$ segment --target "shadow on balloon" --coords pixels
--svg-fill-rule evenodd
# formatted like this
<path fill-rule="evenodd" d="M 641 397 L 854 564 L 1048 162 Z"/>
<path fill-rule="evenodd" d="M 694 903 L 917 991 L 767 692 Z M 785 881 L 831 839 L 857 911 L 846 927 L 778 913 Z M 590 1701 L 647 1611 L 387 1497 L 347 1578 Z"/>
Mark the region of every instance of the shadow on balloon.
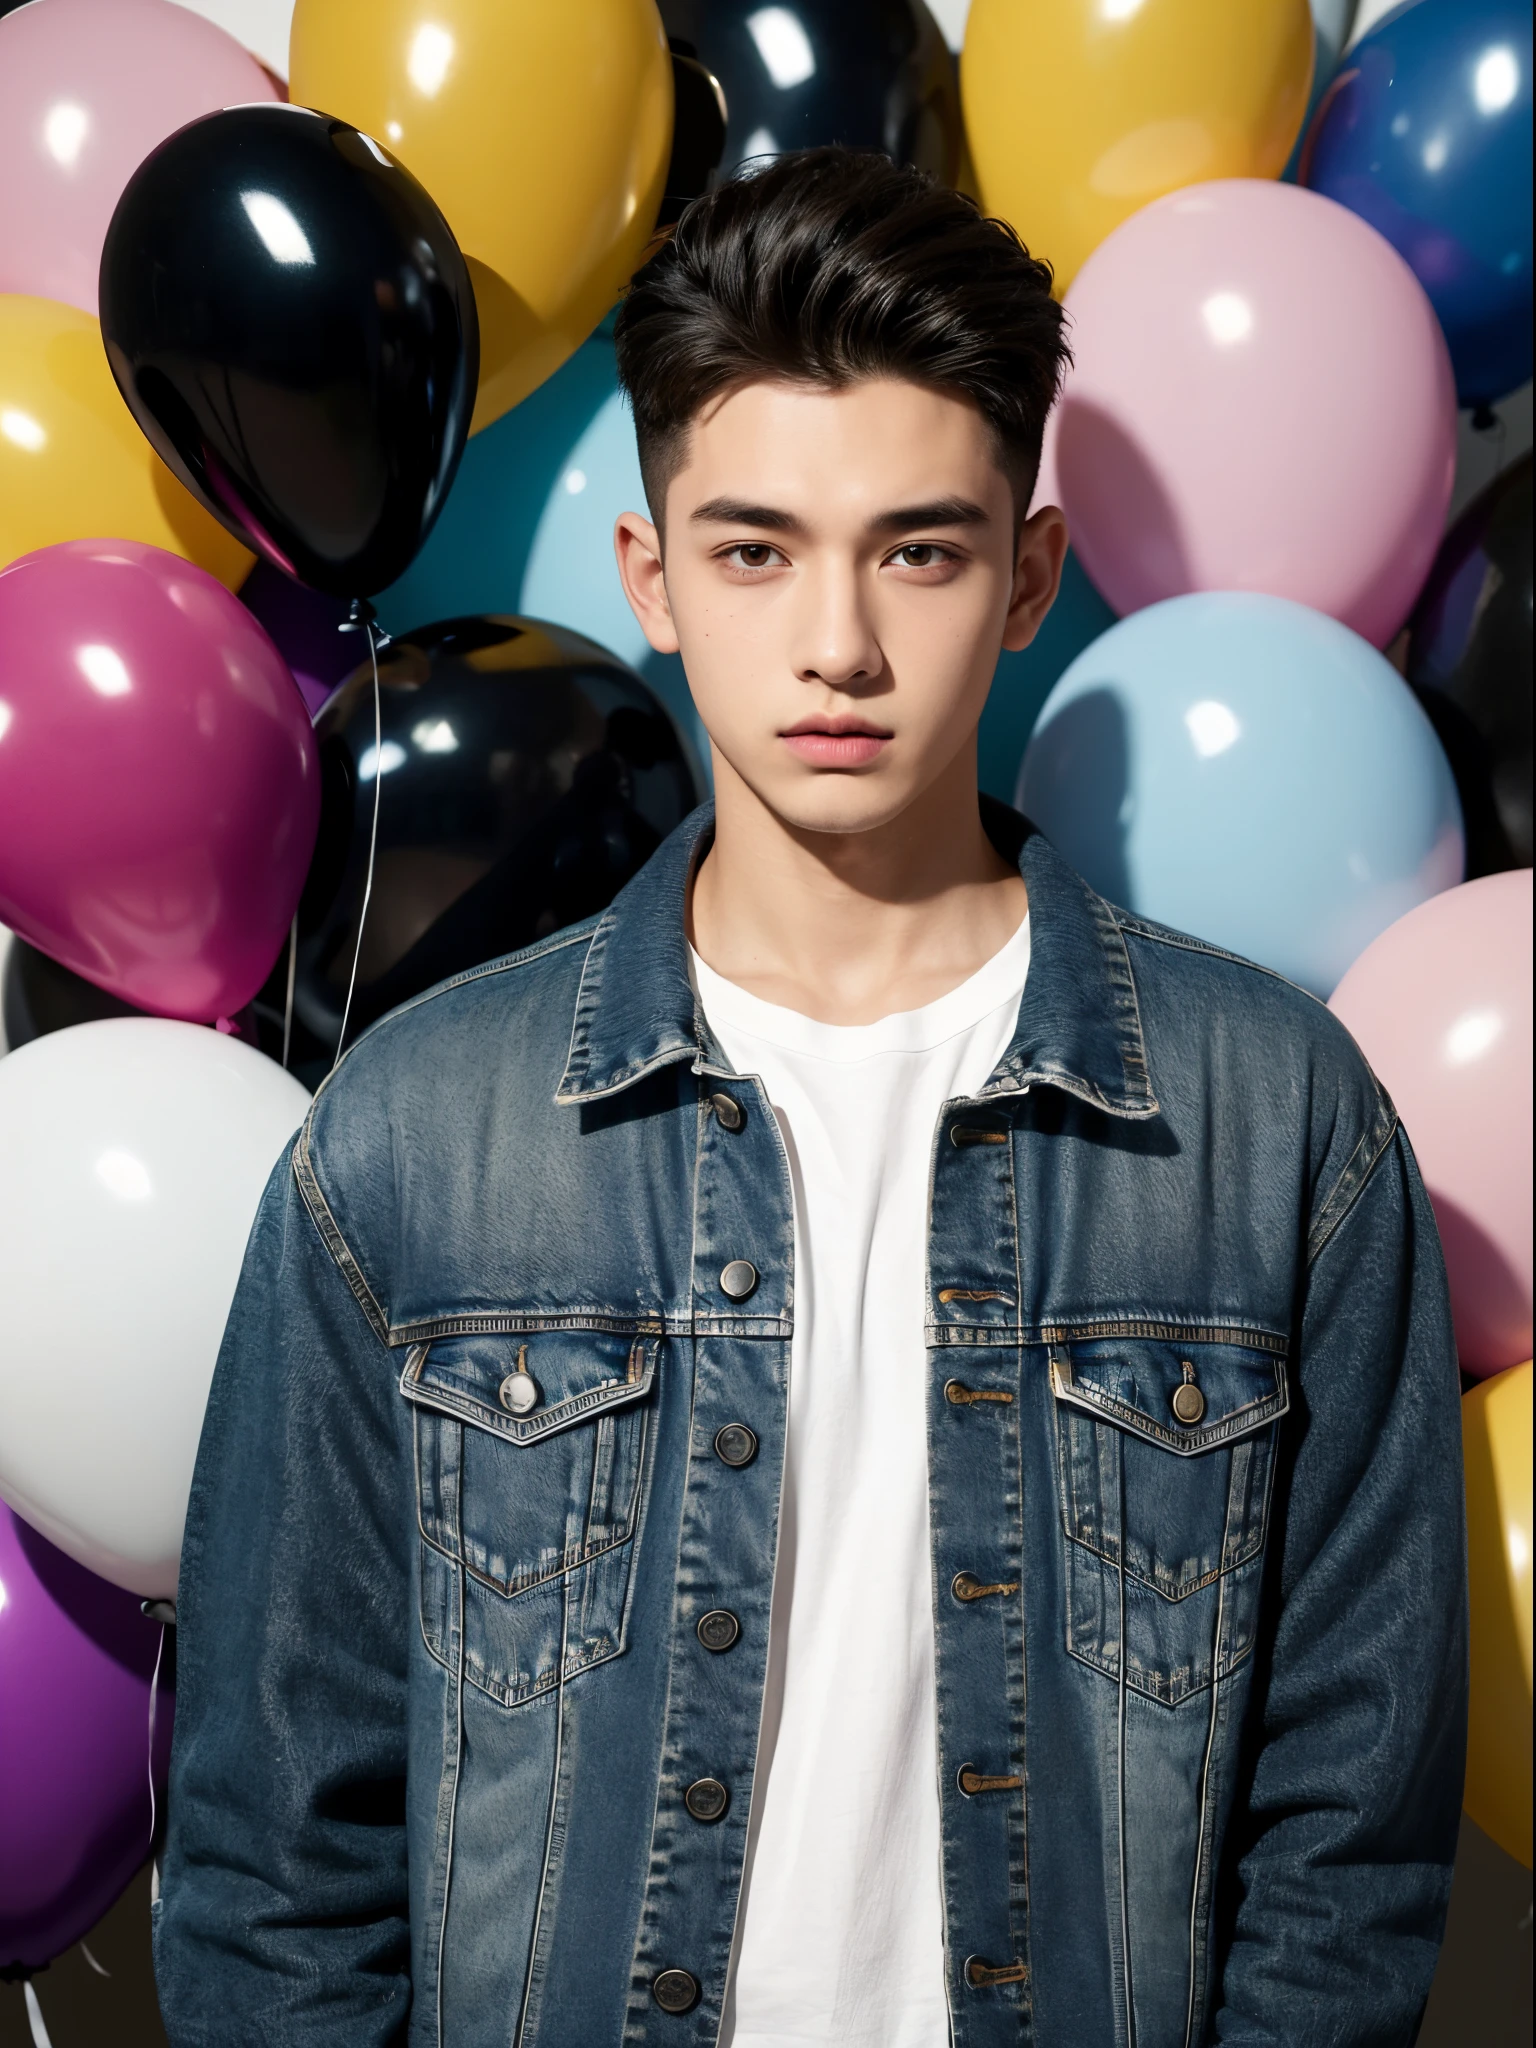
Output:
<path fill-rule="evenodd" d="M 1132 908 L 1124 815 L 1130 775 L 1129 731 L 1123 708 L 1112 691 L 1091 689 L 1063 705 L 1051 724 L 1051 760 L 1058 774 L 1079 796 L 1070 813 L 1056 824 L 1052 843 L 1098 894 L 1121 907 Z"/>
<path fill-rule="evenodd" d="M 144 1616 L 133 1597 L 108 1584 L 48 1541 L 18 1515 L 13 1519 L 18 1543 L 41 1587 L 70 1623 L 124 1670 L 148 1683 L 160 1654 L 159 1689 L 163 1696 L 174 1687 L 174 1631 L 167 1630 L 163 1656 L 160 1652 L 160 1625 Z M 156 1769 L 163 1772 L 169 1753 L 170 1721 L 156 1713 Z"/>
<path fill-rule="evenodd" d="M 1531 1304 L 1527 1280 L 1514 1270 L 1502 1250 L 1470 1216 L 1443 1193 L 1432 1188 L 1431 1198 L 1450 1284 L 1453 1317 L 1460 1336 L 1475 1303 L 1475 1323 L 1484 1333 L 1495 1332 L 1499 1356 L 1485 1361 L 1462 1357 L 1463 1370 L 1481 1379 L 1529 1357 L 1532 1343 Z"/>
<path fill-rule="evenodd" d="M 1084 496 L 1080 486 L 1075 493 L 1068 479 L 1077 478 L 1093 487 L 1096 478 L 1112 484 L 1115 500 L 1114 529 L 1136 535 L 1136 584 L 1165 598 L 1199 588 L 1176 508 L 1156 470 L 1135 438 L 1118 419 L 1091 403 L 1073 396 L 1070 387 L 1061 400 L 1055 435 L 1055 469 L 1070 527 L 1075 513 L 1071 498 Z M 1104 587 L 1106 563 L 1095 578 L 1092 539 L 1074 528 L 1073 542 L 1097 587 Z"/>

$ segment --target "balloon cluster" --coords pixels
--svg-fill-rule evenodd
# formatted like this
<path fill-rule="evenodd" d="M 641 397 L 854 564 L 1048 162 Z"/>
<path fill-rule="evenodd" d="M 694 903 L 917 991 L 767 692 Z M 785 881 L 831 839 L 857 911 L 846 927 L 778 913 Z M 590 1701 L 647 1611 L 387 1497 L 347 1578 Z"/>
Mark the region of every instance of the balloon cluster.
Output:
<path fill-rule="evenodd" d="M 984 780 L 1008 793 L 1036 703 L 1053 684 L 1018 776 L 1019 799 L 1100 889 L 1331 996 L 1403 1111 L 1442 1227 L 1465 1371 L 1474 1597 L 1473 1813 L 1530 1858 L 1530 1322 L 1531 463 L 1510 467 L 1446 534 L 1459 407 L 1485 409 L 1531 375 L 1531 16 L 1512 0 L 1413 0 L 1344 48 L 1351 1 L 973 0 L 958 72 L 923 0 L 296 0 L 289 43 L 252 55 L 189 0 L 0 0 L 0 190 L 25 196 L 0 217 L 0 907 L 5 1058 L 0 1064 L 0 1294 L 13 1328 L 0 1379 L 0 1721 L 0 1804 L 25 1824 L 0 1886 L 0 1966 L 39 1967 L 88 1927 L 150 1846 L 147 1722 L 167 1609 L 204 1398 L 252 1213 L 311 1087 L 355 1033 L 397 1001 L 603 905 L 697 797 L 682 674 L 639 637 L 611 567 L 612 516 L 642 499 L 604 317 L 655 234 L 712 178 L 784 149 L 832 140 L 881 148 L 974 192 L 1057 268 L 1076 362 L 1050 426 L 1037 499 L 1064 505 L 1074 539 L 1062 598 L 1034 649 L 1004 659 L 982 730 Z M 92 1772 L 50 1752 L 61 1704 L 90 1692 Z"/>
<path fill-rule="evenodd" d="M 670 48 L 652 0 L 588 0 L 581 10 L 306 0 L 292 24 L 292 94 L 229 35 L 171 0 L 34 0 L 0 22 L 0 396 L 0 1051 L 0 1293 L 12 1336 L 0 1368 L 0 1786 L 8 1830 L 0 1884 L 0 1972 L 38 1969 L 94 1922 L 149 1852 L 171 1707 L 165 1646 L 201 1413 L 254 1211 L 316 1082 L 358 1028 L 428 985 L 601 908 L 697 800 L 695 769 L 672 721 L 641 677 L 592 640 L 496 609 L 387 637 L 369 600 L 408 570 L 446 505 L 472 423 L 496 419 L 580 348 L 641 257 L 658 221 L 702 187 L 725 143 L 717 82 L 686 48 Z M 91 1732 L 89 1769 L 58 1751 L 60 1726 Z M 528 118 L 504 119 L 497 86 L 516 68 Z"/>

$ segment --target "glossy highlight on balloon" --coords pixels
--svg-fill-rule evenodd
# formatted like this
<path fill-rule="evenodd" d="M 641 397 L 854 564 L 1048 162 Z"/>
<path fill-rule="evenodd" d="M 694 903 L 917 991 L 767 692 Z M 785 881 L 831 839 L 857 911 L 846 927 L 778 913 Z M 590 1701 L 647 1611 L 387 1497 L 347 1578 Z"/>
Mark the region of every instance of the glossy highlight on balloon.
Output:
<path fill-rule="evenodd" d="M 1371 940 L 1415 905 L 1458 883 L 1463 873 L 1462 830 L 1452 775 L 1424 712 L 1386 659 L 1334 620 L 1281 599 L 1241 593 L 1208 593 L 1171 600 L 1124 618 L 1078 656 L 1047 699 L 1024 758 L 1015 800 L 1095 889 L 1116 903 L 1256 961 L 1325 998 Z"/>
<path fill-rule="evenodd" d="M 1356 1038 L 1395 1104 L 1413 1146 L 1434 1208 L 1445 1257 L 1461 1367 L 1482 1377 L 1527 1359 L 1532 1349 L 1532 963 L 1532 871 L 1527 869 L 1477 879 L 1426 902 L 1382 933 L 1335 989 L 1331 1005 Z"/>
<path fill-rule="evenodd" d="M 156 450 L 227 528 L 289 576 L 335 596 L 367 597 L 393 580 L 415 555 L 439 513 L 461 456 L 476 384 L 476 308 L 463 259 L 435 202 L 375 139 L 325 115 L 277 104 L 231 108 L 190 124 L 152 153 L 128 184 L 108 232 L 101 273 L 102 333 L 118 388 Z"/>
<path fill-rule="evenodd" d="M 1090 259 L 1067 296 L 1074 362 L 1048 425 L 1036 504 L 1061 504 L 1077 550 L 1093 582 L 1121 615 L 1190 590 L 1259 590 L 1327 613 L 1379 647 L 1400 630 L 1434 558 L 1454 482 L 1456 421 L 1450 365 L 1432 307 L 1391 246 L 1344 209 L 1293 186 L 1249 180 L 1195 186 L 1152 204 L 1113 233 Z"/>
<path fill-rule="evenodd" d="M 1532 460 L 1529 452 L 1503 472 L 1466 508 L 1443 542 L 1412 618 L 1407 673 L 1446 749 L 1457 779 L 1468 833 L 1468 877 L 1532 865 L 1536 836 L 1533 832 L 1533 659 Z"/>
<path fill-rule="evenodd" d="M 0 1498 L 86 1569 L 141 1597 L 174 1599 L 184 1521 L 208 1388 L 258 1203 L 306 1111 L 308 1092 L 272 1059 L 218 1031 L 156 1018 L 120 1018 L 52 1032 L 0 1058 L 0 1306 L 10 1338 L 0 1355 Z"/>
<path fill-rule="evenodd" d="M 1303 153 L 1301 180 L 1369 221 L 1402 254 L 1427 292 L 1447 337 L 1462 406 L 1487 406 L 1532 377 L 1532 12 L 1527 0 L 1423 0 L 1394 10 L 1353 47 L 1313 118 Z"/>
<path fill-rule="evenodd" d="M 1276 178 L 1286 163 L 1306 110 L 1313 63 L 1313 24 L 1306 0 L 973 0 L 960 63 L 966 131 L 984 207 L 1010 222 L 1034 254 L 1052 263 L 1060 291 L 1069 286 L 1086 259 L 1126 217 L 1166 193 L 1204 180 Z"/>
<path fill-rule="evenodd" d="M 172 551 L 211 573 L 229 588 L 241 583 L 253 557 L 178 481 L 138 429 L 113 382 L 96 318 L 71 306 L 37 296 L 0 294 L 0 567 L 29 552 L 87 534 L 114 535 Z"/>
<path fill-rule="evenodd" d="M 0 20 L 0 192 L 8 196 L 0 214 L 0 290 L 58 299 L 96 315 L 101 251 L 112 212 L 133 171 L 150 151 L 187 122 L 228 104 L 277 99 L 276 89 L 260 64 L 220 28 L 170 0 L 48 0 Z"/>
<path fill-rule="evenodd" d="M 766 6 L 759 0 L 661 0 L 662 17 L 670 34 L 686 40 L 722 84 L 729 118 L 719 175 L 728 177 L 744 164 L 827 142 L 876 149 L 953 184 L 959 172 L 963 139 L 955 63 L 924 0 L 794 0 Z"/>
<path fill-rule="evenodd" d="M 319 810 L 318 756 L 303 701 L 274 646 L 247 610 L 214 579 L 165 551 L 128 541 L 74 541 L 28 555 L 0 573 L 0 920 L 67 967 L 139 1009 L 201 1021 L 235 1014 L 261 986 L 284 943 L 309 863 Z"/>
<path fill-rule="evenodd" d="M 163 1798 L 174 1707 L 160 1625 L 143 1616 L 138 1598 L 93 1576 L 0 1503 L 0 1807 L 5 1822 L 0 1867 L 0 1973 L 16 1967 L 39 1971 L 79 1940 L 119 1896 L 150 1853 L 152 1780 Z M 161 1658 L 152 1762 L 148 1714 L 157 1659 Z"/>
<path fill-rule="evenodd" d="M 553 625 L 508 617 L 453 619 L 401 636 L 379 657 L 383 740 L 376 746 L 371 665 L 363 665 L 339 691 L 317 724 L 325 788 L 321 830 L 300 916 L 296 1009 L 298 1024 L 329 1054 L 339 1039 L 364 895 L 375 788 L 380 806 L 376 857 L 348 1038 L 384 1012 L 445 978 L 520 947 L 603 908 L 698 800 L 695 783 L 671 720 L 640 678 L 591 641 Z"/>
<path fill-rule="evenodd" d="M 479 318 L 480 351 L 474 431 L 498 417 L 550 375 L 597 325 L 641 260 L 655 224 L 669 162 L 673 117 L 672 64 L 654 0 L 583 0 L 576 6 L 519 0 L 298 0 L 292 24 L 290 87 L 293 100 L 338 116 L 378 139 L 431 192 L 469 261 Z"/>

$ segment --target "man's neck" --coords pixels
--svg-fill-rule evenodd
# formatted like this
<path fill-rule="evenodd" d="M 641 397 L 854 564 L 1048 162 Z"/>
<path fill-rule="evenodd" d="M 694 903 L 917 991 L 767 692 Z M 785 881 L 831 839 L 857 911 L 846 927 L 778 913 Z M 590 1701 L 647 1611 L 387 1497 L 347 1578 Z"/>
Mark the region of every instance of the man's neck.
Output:
<path fill-rule="evenodd" d="M 833 1025 L 858 1025 L 932 1002 L 970 977 L 1014 936 L 1028 908 L 1023 880 L 993 848 L 980 823 L 973 745 L 896 819 L 868 830 L 842 834 L 803 830 L 784 822 L 716 755 L 716 838 L 695 879 L 689 910 L 689 937 L 704 961 L 722 976 L 763 999 Z"/>

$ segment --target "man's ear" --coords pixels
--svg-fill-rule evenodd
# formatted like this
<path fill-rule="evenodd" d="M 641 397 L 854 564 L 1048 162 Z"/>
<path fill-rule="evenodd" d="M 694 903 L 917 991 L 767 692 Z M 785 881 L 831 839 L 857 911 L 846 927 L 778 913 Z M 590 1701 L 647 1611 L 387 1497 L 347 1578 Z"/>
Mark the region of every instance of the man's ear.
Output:
<path fill-rule="evenodd" d="M 1003 648 L 1017 652 L 1031 644 L 1056 597 L 1068 544 L 1068 533 L 1063 513 L 1055 506 L 1045 506 L 1033 514 L 1021 527 L 1017 548 L 1013 590 L 1003 636 Z"/>
<path fill-rule="evenodd" d="M 678 653 L 679 642 L 670 611 L 664 578 L 660 537 L 654 525 L 635 512 L 620 513 L 614 528 L 614 546 L 619 575 L 627 599 L 651 647 L 661 654 Z"/>

